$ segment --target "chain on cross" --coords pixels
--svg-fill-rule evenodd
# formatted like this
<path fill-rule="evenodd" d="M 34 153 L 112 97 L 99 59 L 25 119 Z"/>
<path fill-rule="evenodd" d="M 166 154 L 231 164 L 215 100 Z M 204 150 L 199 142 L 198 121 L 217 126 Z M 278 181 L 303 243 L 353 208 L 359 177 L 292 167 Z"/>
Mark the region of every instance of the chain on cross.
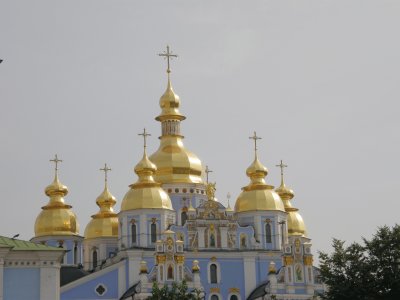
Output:
<path fill-rule="evenodd" d="M 104 167 L 105 168 L 101 168 L 100 171 L 103 171 L 105 174 L 105 184 L 107 184 L 108 178 L 108 172 L 112 170 L 112 169 L 107 166 L 107 162 L 106 164 L 105 162 Z"/>
<path fill-rule="evenodd" d="M 168 45 L 167 46 L 167 51 L 162 53 L 157 54 L 162 57 L 164 57 L 164 59 L 167 59 L 167 73 L 169 74 L 171 72 L 170 67 L 170 60 L 174 59 L 172 58 L 177 58 L 178 56 L 177 54 L 173 54 Z"/>

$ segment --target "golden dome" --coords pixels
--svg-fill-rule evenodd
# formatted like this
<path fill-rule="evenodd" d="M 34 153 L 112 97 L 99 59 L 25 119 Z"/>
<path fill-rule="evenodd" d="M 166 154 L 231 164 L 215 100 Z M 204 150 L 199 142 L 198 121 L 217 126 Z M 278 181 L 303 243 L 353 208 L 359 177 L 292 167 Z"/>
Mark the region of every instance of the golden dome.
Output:
<path fill-rule="evenodd" d="M 242 212 L 255 211 L 268 211 L 272 210 L 277 211 L 285 211 L 283 203 L 281 199 L 277 193 L 273 189 L 274 187 L 265 183 L 265 177 L 268 173 L 267 169 L 259 160 L 256 153 L 253 163 L 247 168 L 246 173 L 251 181 L 247 186 L 242 188 L 242 191 L 237 200 L 235 204 L 235 211 L 238 213 Z"/>
<path fill-rule="evenodd" d="M 287 226 L 289 235 L 297 235 L 306 236 L 306 227 L 303 219 L 301 215 L 299 214 L 298 209 L 293 207 L 291 203 L 291 199 L 295 196 L 293 190 L 287 187 L 284 182 L 283 169 L 281 169 L 281 184 L 276 190 L 276 191 L 280 196 L 283 202 L 286 212 L 288 213 L 287 218 Z M 281 168 L 283 164 L 281 160 Z"/>
<path fill-rule="evenodd" d="M 168 77 L 168 81 L 167 88 L 163 95 L 161 97 L 159 103 L 162 110 L 161 114 L 157 117 L 156 118 L 157 121 L 162 121 L 167 119 L 171 119 L 184 120 L 185 116 L 181 115 L 179 111 L 180 101 L 180 99 L 178 95 L 174 92 L 169 76 Z"/>
<path fill-rule="evenodd" d="M 79 226 L 77 222 L 76 215 L 71 211 L 72 206 L 65 204 L 63 197 L 66 196 L 68 192 L 68 188 L 59 181 L 57 171 L 54 180 L 50 185 L 45 188 L 45 193 L 50 199 L 47 205 L 42 207 L 42 210 L 36 219 L 35 226 L 35 237 L 54 235 L 79 235 Z"/>
<path fill-rule="evenodd" d="M 113 207 L 116 203 L 116 199 L 109 191 L 106 184 L 103 192 L 96 198 L 96 203 L 100 208 L 99 212 L 92 216 L 92 218 L 86 227 L 84 235 L 86 239 L 102 237 L 118 237 L 118 219 L 117 214 L 113 211 Z"/>
<path fill-rule="evenodd" d="M 135 167 L 135 172 L 138 176 L 138 181 L 135 183 L 130 185 L 130 190 L 125 195 L 121 205 L 121 211 L 136 209 L 166 209 L 173 210 L 171 201 L 167 193 L 161 188 L 161 184 L 154 181 L 153 176 L 157 169 L 155 165 L 148 159 L 146 152 L 144 152 L 143 157 L 139 163 Z"/>
<path fill-rule="evenodd" d="M 180 121 L 185 120 L 184 116 L 180 114 L 179 109 L 180 103 L 179 96 L 174 93 L 169 77 L 168 78 L 168 83 L 166 92 L 162 96 L 160 100 L 161 114 L 155 120 L 162 122 L 162 135 L 160 138 L 160 145 L 157 151 L 150 156 L 150 160 L 155 163 L 157 167 L 157 171 L 155 175 L 155 181 L 162 183 L 202 183 L 202 166 L 201 162 L 197 156 L 185 148 L 183 144 L 183 137 L 180 133 Z"/>

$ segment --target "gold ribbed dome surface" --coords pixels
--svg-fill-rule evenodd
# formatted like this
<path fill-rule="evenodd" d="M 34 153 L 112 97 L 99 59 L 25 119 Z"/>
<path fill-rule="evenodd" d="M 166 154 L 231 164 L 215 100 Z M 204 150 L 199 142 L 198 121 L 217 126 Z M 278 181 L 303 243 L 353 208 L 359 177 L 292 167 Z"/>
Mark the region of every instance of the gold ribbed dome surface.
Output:
<path fill-rule="evenodd" d="M 135 166 L 135 172 L 139 177 L 137 182 L 130 185 L 130 190 L 125 195 L 122 201 L 121 207 L 121 211 L 136 209 L 167 209 L 172 210 L 172 203 L 167 193 L 161 188 L 161 184 L 154 181 L 153 176 L 157 168 L 148 158 L 145 151 L 143 157 L 139 163 Z"/>
<path fill-rule="evenodd" d="M 57 174 L 56 175 L 53 182 L 45 188 L 45 193 L 50 199 L 47 205 L 42 207 L 42 210 L 36 219 L 34 231 L 35 231 L 35 237 L 57 235 L 79 235 L 79 227 L 76 216 L 71 210 L 71 206 L 64 203 L 63 197 L 67 195 L 69 189 L 59 181 Z"/>
<path fill-rule="evenodd" d="M 251 181 L 246 187 L 242 188 L 242 192 L 238 197 L 235 204 L 235 209 L 236 213 L 254 211 L 285 211 L 283 203 L 280 197 L 273 189 L 274 187 L 265 183 L 265 177 L 268 173 L 267 168 L 261 163 L 256 155 L 254 160 L 251 165 L 247 168 L 246 173 Z"/>
<path fill-rule="evenodd" d="M 157 151 L 150 156 L 150 160 L 157 165 L 157 170 L 154 177 L 156 181 L 162 183 L 202 183 L 201 177 L 203 168 L 200 159 L 193 153 L 185 148 L 183 142 L 183 137 L 180 133 L 180 122 L 186 118 L 180 114 L 179 109 L 180 103 L 179 96 L 174 93 L 169 77 L 167 88 L 160 100 L 161 114 L 155 119 L 162 123 L 162 135 L 160 138 L 160 145 Z"/>
<path fill-rule="evenodd" d="M 96 200 L 96 203 L 100 208 L 99 212 L 92 216 L 92 218 L 86 227 L 84 235 L 86 239 L 96 238 L 103 237 L 118 237 L 118 219 L 117 214 L 113 211 L 113 207 L 116 203 L 115 197 L 111 194 L 106 185 L 103 191 Z"/>

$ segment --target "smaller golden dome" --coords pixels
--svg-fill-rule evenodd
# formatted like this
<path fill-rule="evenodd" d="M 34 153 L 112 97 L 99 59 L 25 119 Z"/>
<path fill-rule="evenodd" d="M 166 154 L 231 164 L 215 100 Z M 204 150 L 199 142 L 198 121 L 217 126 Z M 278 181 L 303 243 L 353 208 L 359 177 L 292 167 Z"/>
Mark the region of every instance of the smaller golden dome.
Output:
<path fill-rule="evenodd" d="M 118 237 L 118 219 L 117 214 L 113 211 L 113 207 L 116 203 L 116 199 L 109 191 L 107 185 L 106 185 L 102 193 L 96 198 L 96 203 L 100 208 L 99 212 L 92 216 L 92 218 L 86 227 L 84 235 L 86 239 L 102 237 Z"/>
<path fill-rule="evenodd" d="M 247 186 L 242 188 L 242 191 L 237 200 L 235 204 L 235 210 L 238 214 L 240 212 L 255 211 L 270 211 L 268 210 L 285 211 L 284 206 L 281 199 L 277 193 L 273 189 L 274 187 L 266 184 L 265 177 L 268 173 L 267 168 L 260 162 L 256 152 L 255 158 L 251 165 L 247 168 L 246 173 L 251 181 Z"/>
<path fill-rule="evenodd" d="M 53 182 L 45 188 L 45 194 L 50 198 L 48 204 L 42 207 L 42 210 L 36 219 L 35 224 L 35 237 L 57 235 L 79 235 L 79 226 L 77 222 L 76 215 L 71 211 L 72 206 L 65 204 L 63 197 L 68 194 L 68 188 L 59 181 L 57 172 L 57 168 Z"/>
<path fill-rule="evenodd" d="M 295 235 L 306 236 L 306 227 L 304 221 L 297 208 L 294 208 L 291 203 L 291 199 L 295 196 L 293 190 L 286 186 L 284 180 L 283 172 L 283 168 L 288 166 L 285 166 L 281 160 L 281 164 L 276 166 L 281 167 L 281 182 L 280 186 L 275 190 L 280 196 L 283 202 L 286 212 L 288 213 L 287 218 L 287 222 L 288 234 L 291 236 Z"/>
<path fill-rule="evenodd" d="M 121 211 L 136 209 L 166 209 L 173 210 L 171 201 L 167 193 L 161 188 L 161 184 L 154 181 L 153 177 L 157 169 L 155 164 L 150 161 L 147 156 L 146 151 L 144 151 L 143 157 L 139 163 L 135 167 L 135 172 L 138 176 L 138 181 L 135 183 L 130 185 L 130 190 L 125 195 L 121 205 Z"/>

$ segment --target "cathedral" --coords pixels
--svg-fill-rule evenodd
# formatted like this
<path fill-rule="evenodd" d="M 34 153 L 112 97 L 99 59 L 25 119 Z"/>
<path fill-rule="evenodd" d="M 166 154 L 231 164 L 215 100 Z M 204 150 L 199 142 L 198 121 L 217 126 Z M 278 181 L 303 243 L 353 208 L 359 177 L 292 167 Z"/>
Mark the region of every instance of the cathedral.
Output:
<path fill-rule="evenodd" d="M 82 236 L 80 232 L 77 217 L 65 199 L 69 190 L 61 181 L 58 167 L 61 160 L 56 156 L 51 160 L 55 165 L 54 181 L 44 190 L 48 200 L 37 217 L 34 228 L 35 235 L 26 245 L 30 254 L 36 246 L 41 254 L 34 256 L 42 262 L 36 267 L 54 270 L 48 274 L 41 268 L 36 286 L 32 285 L 32 289 L 38 289 L 36 299 L 32 292 L 30 299 L 55 300 L 146 299 L 150 296 L 154 284 L 161 286 L 186 281 L 189 292 L 195 293 L 199 299 L 216 300 L 291 299 L 319 299 L 318 295 L 324 291 L 324 285 L 320 282 L 318 268 L 314 267 L 310 239 L 299 210 L 291 204 L 295 193 L 285 184 L 283 171 L 285 166 L 281 160 L 281 184 L 277 189 L 266 181 L 268 170 L 262 163 L 257 151 L 257 143 L 260 138 L 255 133 L 250 137 L 254 143 L 254 153 L 249 153 L 249 167 L 245 170 L 249 182 L 245 185 L 232 208 L 229 202 L 226 208 L 215 196 L 216 184 L 208 180 L 209 170 L 196 155 L 184 146 L 180 123 L 187 118 L 180 112 L 180 99 L 173 89 L 170 76 L 170 59 L 176 56 L 168 50 L 161 54 L 168 61 L 166 89 L 159 101 L 161 111 L 155 119 L 161 126 L 160 146 L 153 154 L 147 152 L 146 141 L 149 136 L 145 129 L 141 135 L 144 141 L 143 156 L 134 168 L 137 178 L 129 187 L 123 199 L 118 202 L 108 188 L 107 175 L 110 169 L 106 164 L 102 169 L 105 174 L 105 187 L 96 200 L 99 210 L 93 214 Z M 8 268 L 16 267 L 2 253 L 4 241 L 0 240 L 0 273 L 3 289 L 0 300 L 18 299 L 12 290 L 6 292 Z M 7 255 L 12 256 L 15 241 L 6 240 L 9 245 Z M 53 256 L 45 265 L 47 255 Z M 21 261 L 17 267 L 23 270 Z M 117 204 L 118 212 L 113 211 Z"/>

